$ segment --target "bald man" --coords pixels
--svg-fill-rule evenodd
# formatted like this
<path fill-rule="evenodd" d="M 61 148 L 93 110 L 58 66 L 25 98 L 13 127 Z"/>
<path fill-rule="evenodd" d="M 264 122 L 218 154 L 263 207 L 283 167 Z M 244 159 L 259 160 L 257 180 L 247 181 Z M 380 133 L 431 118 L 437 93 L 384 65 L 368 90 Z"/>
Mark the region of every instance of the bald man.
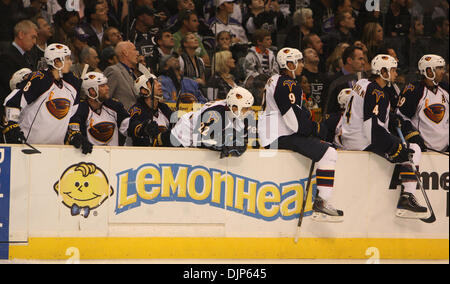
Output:
<path fill-rule="evenodd" d="M 117 44 L 115 48 L 115 53 L 119 61 L 117 64 L 107 67 L 104 71 L 105 76 L 108 78 L 108 84 L 111 96 L 121 102 L 127 110 L 136 103 L 138 96 L 134 88 L 134 78 L 135 80 L 134 69 L 137 64 L 139 53 L 136 49 L 135 45 L 129 41 L 122 41 Z"/>

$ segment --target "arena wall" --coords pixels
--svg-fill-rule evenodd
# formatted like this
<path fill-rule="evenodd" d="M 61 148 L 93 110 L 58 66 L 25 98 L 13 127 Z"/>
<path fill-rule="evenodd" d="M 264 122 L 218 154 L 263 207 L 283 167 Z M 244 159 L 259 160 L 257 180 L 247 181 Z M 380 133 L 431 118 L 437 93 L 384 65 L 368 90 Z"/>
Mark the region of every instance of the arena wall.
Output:
<path fill-rule="evenodd" d="M 370 257 L 375 249 L 380 259 L 449 259 L 449 229 L 448 206 L 449 169 L 448 158 L 436 153 L 425 153 L 420 166 L 423 182 L 436 214 L 437 222 L 430 224 L 417 220 L 400 219 L 395 217 L 400 185 L 397 170 L 384 159 L 370 153 L 339 151 L 333 205 L 345 211 L 345 221 L 339 224 L 317 223 L 311 220 L 311 194 L 309 195 L 300 240 L 296 245 L 293 241 L 311 161 L 293 153 L 285 151 L 249 150 L 240 158 L 219 159 L 219 153 L 201 149 L 185 149 L 126 147 L 95 147 L 92 154 L 85 156 L 80 151 L 68 146 L 36 146 L 42 153 L 29 155 L 23 153 L 24 145 L 0 146 L 0 259 L 67 259 L 74 248 L 82 259 L 172 259 L 176 258 L 253 259 L 350 259 L 364 259 Z M 420 203 L 425 204 L 419 189 L 416 195 Z M 314 178 L 311 189 L 317 190 Z"/>

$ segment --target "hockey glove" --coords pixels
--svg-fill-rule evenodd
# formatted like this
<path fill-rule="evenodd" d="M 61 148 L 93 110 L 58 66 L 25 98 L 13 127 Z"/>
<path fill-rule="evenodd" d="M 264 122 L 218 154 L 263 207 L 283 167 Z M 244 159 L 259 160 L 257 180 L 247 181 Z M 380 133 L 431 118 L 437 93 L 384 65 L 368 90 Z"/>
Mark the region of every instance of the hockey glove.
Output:
<path fill-rule="evenodd" d="M 83 154 L 87 154 L 92 152 L 93 146 L 94 145 L 90 143 L 87 138 L 82 135 L 81 132 L 78 132 L 74 134 L 69 138 L 69 144 L 74 146 L 75 148 L 79 149 L 81 148 Z"/>
<path fill-rule="evenodd" d="M 386 156 L 389 161 L 393 163 L 402 163 L 410 161 L 410 157 L 415 151 L 411 149 L 407 146 L 405 147 L 403 144 L 399 143 L 394 143 L 394 145 L 390 151 L 388 152 Z"/>
<path fill-rule="evenodd" d="M 221 151 L 220 157 L 221 159 L 225 157 L 238 157 L 242 155 L 247 149 L 247 148 L 246 144 L 245 146 L 224 146 Z"/>
<path fill-rule="evenodd" d="M 142 126 L 138 134 L 142 137 L 147 137 L 156 138 L 159 133 L 159 128 L 157 123 L 148 119 L 142 123 Z"/>
<path fill-rule="evenodd" d="M 2 131 L 5 137 L 6 143 L 15 144 L 20 144 L 25 143 L 26 139 L 23 132 L 22 132 L 18 123 L 11 121 L 10 121 L 6 127 Z"/>
<path fill-rule="evenodd" d="M 328 133 L 328 129 L 325 123 L 320 123 L 314 122 L 314 129 L 312 133 L 312 135 L 322 140 L 326 140 Z"/>

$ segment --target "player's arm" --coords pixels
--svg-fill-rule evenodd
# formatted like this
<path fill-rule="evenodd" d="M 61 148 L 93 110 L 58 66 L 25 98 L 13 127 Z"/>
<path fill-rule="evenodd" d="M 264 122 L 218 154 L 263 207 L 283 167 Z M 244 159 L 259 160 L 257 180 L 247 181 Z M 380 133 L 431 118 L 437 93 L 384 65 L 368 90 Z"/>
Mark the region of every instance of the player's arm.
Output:
<path fill-rule="evenodd" d="M 88 117 L 89 111 L 89 107 L 87 102 L 81 102 L 77 110 L 73 116 L 70 119 L 65 141 L 66 144 L 72 145 L 76 148 L 81 148 L 83 154 L 87 154 L 92 152 L 93 145 L 89 141 L 87 137 L 86 122 Z"/>
<path fill-rule="evenodd" d="M 417 83 L 415 84 L 409 83 L 404 89 L 400 97 L 398 102 L 396 114 L 397 118 L 397 125 L 401 127 L 402 132 L 404 135 L 406 140 L 409 142 L 418 144 L 422 150 L 426 149 L 425 143 L 419 132 L 413 125 L 411 120 L 416 114 L 418 105 L 423 95 L 423 86 Z"/>
<path fill-rule="evenodd" d="M 287 84 L 283 83 L 279 83 L 275 91 L 275 101 L 279 109 L 285 123 L 293 132 L 298 133 L 304 136 L 308 136 L 312 135 L 316 136 L 321 137 L 320 133 L 322 133 L 324 129 L 324 126 L 311 120 L 312 115 L 310 111 L 305 107 L 300 107 L 301 101 L 298 97 L 302 97 L 302 91 L 300 87 L 294 87 L 291 92 Z"/>
<path fill-rule="evenodd" d="M 382 91 L 369 87 L 365 93 L 364 102 L 364 110 L 363 129 L 366 136 L 371 142 L 371 146 L 374 151 L 378 153 L 391 153 L 393 148 L 397 147 L 397 142 L 394 136 L 390 134 L 384 126 L 386 119 L 388 110 L 385 106 L 389 104 L 385 101 L 388 99 Z"/>
<path fill-rule="evenodd" d="M 213 150 L 221 150 L 225 144 L 225 140 L 226 132 L 225 127 L 226 111 L 224 107 L 220 106 L 215 106 L 217 107 L 212 107 L 204 111 L 199 117 L 194 130 L 194 134 L 201 138 L 202 146 L 203 147 Z"/>
<path fill-rule="evenodd" d="M 138 105 L 134 105 L 134 106 L 130 108 L 129 113 L 130 116 L 128 128 L 127 130 L 128 136 L 132 138 L 134 146 L 151 146 L 150 138 L 155 137 L 158 133 L 158 127 L 157 123 L 152 120 L 153 114 L 146 114 L 142 108 Z"/>
<path fill-rule="evenodd" d="M 128 136 L 128 131 L 130 119 L 130 114 L 127 112 L 122 103 L 114 99 L 113 99 L 106 101 L 104 104 L 116 112 L 117 116 L 117 120 L 116 122 L 120 133 L 125 136 Z"/>

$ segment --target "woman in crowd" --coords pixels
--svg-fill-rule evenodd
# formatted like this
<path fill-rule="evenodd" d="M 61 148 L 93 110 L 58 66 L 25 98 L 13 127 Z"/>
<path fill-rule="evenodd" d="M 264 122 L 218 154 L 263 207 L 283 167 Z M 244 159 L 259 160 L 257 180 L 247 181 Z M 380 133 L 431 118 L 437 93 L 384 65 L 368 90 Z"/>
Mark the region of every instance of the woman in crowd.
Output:
<path fill-rule="evenodd" d="M 180 54 L 180 65 L 183 76 L 190 78 L 194 80 L 202 86 L 206 85 L 205 67 L 204 63 L 202 59 L 195 55 L 196 51 L 199 47 L 198 39 L 194 33 L 188 33 L 182 38 L 179 52 Z"/>
<path fill-rule="evenodd" d="M 213 76 L 209 82 L 209 86 L 217 90 L 217 98 L 215 95 L 213 99 L 218 99 L 220 100 L 225 99 L 229 91 L 233 88 L 238 87 L 231 72 L 236 66 L 235 61 L 230 51 L 221 51 L 216 53 L 213 59 L 214 68 L 213 71 Z"/>

